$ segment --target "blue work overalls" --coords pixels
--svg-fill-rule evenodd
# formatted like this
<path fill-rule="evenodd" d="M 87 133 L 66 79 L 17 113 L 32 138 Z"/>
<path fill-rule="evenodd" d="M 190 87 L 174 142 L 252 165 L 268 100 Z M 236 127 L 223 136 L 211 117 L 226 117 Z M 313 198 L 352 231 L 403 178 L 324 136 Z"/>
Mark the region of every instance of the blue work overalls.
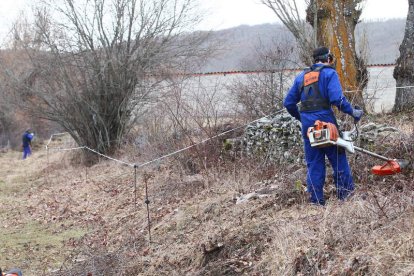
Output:
<path fill-rule="evenodd" d="M 22 140 L 23 152 L 23 159 L 26 159 L 30 154 L 31 156 L 31 140 L 32 140 L 34 135 L 31 133 L 27 131 L 23 134 Z"/>
<path fill-rule="evenodd" d="M 299 110 L 297 103 L 304 102 L 315 93 L 311 87 L 306 96 L 304 92 L 304 77 L 308 70 L 303 71 L 296 78 L 284 101 L 284 105 L 289 113 L 294 117 L 301 121 L 307 170 L 307 189 L 310 194 L 310 199 L 312 203 L 321 204 L 325 204 L 323 189 L 325 181 L 326 170 L 325 163 L 325 156 L 327 156 L 333 168 L 334 174 L 334 179 L 337 191 L 337 195 L 339 199 L 344 199 L 354 190 L 354 186 L 350 168 L 344 150 L 340 150 L 335 146 L 320 148 L 311 147 L 307 134 L 308 128 L 313 126 L 316 120 L 337 124 L 331 105 L 337 106 L 340 111 L 352 115 L 352 107 L 343 94 L 338 75 L 334 69 L 330 67 L 325 67 L 322 63 L 318 63 L 311 66 L 310 70 L 314 70 L 321 65 L 320 72 L 317 85 L 319 88 L 320 97 L 325 101 L 327 106 L 308 111 Z"/>

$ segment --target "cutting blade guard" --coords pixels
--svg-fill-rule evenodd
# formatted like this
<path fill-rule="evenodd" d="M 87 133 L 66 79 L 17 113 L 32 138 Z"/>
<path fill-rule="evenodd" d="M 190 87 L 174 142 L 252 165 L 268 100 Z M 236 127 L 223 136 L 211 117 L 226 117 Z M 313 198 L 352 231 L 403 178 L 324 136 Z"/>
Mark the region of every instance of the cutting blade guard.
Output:
<path fill-rule="evenodd" d="M 394 159 L 396 160 L 388 160 L 385 164 L 381 165 L 374 166 L 371 171 L 373 174 L 382 176 L 398 174 L 402 171 L 402 169 L 406 168 L 409 163 L 408 161 L 404 160 L 398 160 Z"/>

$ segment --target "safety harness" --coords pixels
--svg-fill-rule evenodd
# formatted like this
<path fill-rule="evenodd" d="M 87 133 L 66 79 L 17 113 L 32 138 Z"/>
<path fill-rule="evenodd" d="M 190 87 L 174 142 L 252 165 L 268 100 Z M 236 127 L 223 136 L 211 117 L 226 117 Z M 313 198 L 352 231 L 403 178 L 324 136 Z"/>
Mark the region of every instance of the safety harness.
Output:
<path fill-rule="evenodd" d="M 330 109 L 330 105 L 329 100 L 322 97 L 319 88 L 319 81 L 320 71 L 325 68 L 333 68 L 332 66 L 326 65 L 318 66 L 313 68 L 309 68 L 305 69 L 304 81 L 302 85 L 299 90 L 299 93 L 301 93 L 302 89 L 305 96 L 305 100 L 301 102 L 300 112 L 306 112 L 315 111 L 323 109 Z M 312 94 L 309 92 L 312 87 Z"/>

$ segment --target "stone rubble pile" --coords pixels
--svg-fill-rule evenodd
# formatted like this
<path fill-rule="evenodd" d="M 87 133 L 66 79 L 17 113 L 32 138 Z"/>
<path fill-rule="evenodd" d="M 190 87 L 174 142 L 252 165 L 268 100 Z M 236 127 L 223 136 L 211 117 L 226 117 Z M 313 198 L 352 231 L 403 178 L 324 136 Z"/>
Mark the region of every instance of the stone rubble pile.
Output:
<path fill-rule="evenodd" d="M 398 134 L 399 130 L 397 128 L 388 126 L 384 124 L 381 124 L 369 123 L 360 127 L 360 133 L 361 131 L 360 137 L 363 143 L 373 143 L 375 142 L 377 138 L 390 137 L 394 135 Z"/>
<path fill-rule="evenodd" d="M 299 163 L 304 162 L 304 158 L 303 145 L 301 133 L 301 123 L 286 113 L 284 113 L 270 118 L 266 117 L 259 120 L 254 123 L 247 126 L 243 136 L 233 141 L 228 140 L 227 142 L 233 144 L 237 144 L 249 155 L 262 157 L 269 161 L 280 163 L 284 162 L 295 163 Z M 360 140 L 362 144 L 373 143 L 379 137 L 389 136 L 398 133 L 398 129 L 381 124 L 369 123 L 359 127 Z"/>
<path fill-rule="evenodd" d="M 251 155 L 256 155 L 264 157 L 270 161 L 281 162 L 302 162 L 303 156 L 301 130 L 301 124 L 295 119 L 285 112 L 284 114 L 277 115 L 272 118 L 263 118 L 246 127 L 243 138 L 243 142 L 246 152 Z"/>

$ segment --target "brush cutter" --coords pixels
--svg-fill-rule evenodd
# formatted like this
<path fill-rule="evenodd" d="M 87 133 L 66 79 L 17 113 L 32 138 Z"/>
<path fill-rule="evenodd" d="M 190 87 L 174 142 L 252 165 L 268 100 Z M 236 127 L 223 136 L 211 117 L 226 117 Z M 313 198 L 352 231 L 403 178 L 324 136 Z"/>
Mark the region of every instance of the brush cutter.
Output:
<path fill-rule="evenodd" d="M 350 153 L 354 153 L 358 151 L 387 162 L 385 164 L 374 166 L 371 171 L 373 174 L 380 175 L 393 175 L 401 172 L 401 170 L 407 167 L 409 163 L 407 160 L 397 159 L 391 159 L 375 153 L 353 145 L 353 143 L 358 136 L 358 132 L 357 128 L 351 131 L 339 132 L 335 124 L 323 122 L 318 119 L 313 126 L 309 128 L 307 133 L 312 147 L 325 147 L 335 145 L 343 148 Z"/>

